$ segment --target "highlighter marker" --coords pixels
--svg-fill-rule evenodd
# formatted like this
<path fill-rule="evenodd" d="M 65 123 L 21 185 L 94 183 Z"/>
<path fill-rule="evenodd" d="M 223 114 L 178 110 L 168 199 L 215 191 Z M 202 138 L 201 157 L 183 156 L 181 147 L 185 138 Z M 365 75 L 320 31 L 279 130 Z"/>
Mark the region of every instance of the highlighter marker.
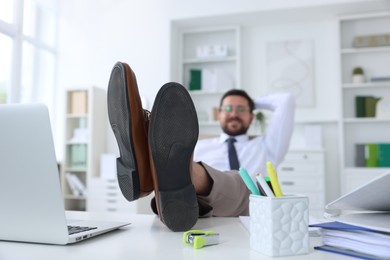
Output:
<path fill-rule="evenodd" d="M 252 194 L 256 195 L 260 195 L 260 191 L 258 189 L 255 184 L 250 177 L 248 173 L 245 168 L 240 167 L 239 170 L 240 175 L 246 185 L 251 192 Z"/>
<path fill-rule="evenodd" d="M 276 197 L 280 197 L 284 195 L 283 194 L 280 187 L 277 175 L 275 170 L 274 167 L 271 162 L 267 162 L 267 171 L 270 178 L 272 187 Z"/>
<path fill-rule="evenodd" d="M 272 191 L 274 193 L 271 183 L 270 178 L 267 176 L 265 176 L 264 179 L 269 187 Z"/>

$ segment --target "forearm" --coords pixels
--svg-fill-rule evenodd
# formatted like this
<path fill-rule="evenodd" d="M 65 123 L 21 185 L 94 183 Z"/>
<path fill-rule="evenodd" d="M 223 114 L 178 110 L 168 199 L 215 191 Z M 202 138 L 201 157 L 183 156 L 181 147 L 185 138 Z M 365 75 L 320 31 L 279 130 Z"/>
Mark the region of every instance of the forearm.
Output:
<path fill-rule="evenodd" d="M 267 149 L 268 160 L 277 165 L 282 161 L 289 147 L 291 136 L 293 131 L 294 121 L 295 103 L 293 95 L 289 93 L 281 93 L 279 94 L 272 94 L 256 99 L 255 103 L 257 108 L 273 111 L 272 117 L 268 124 L 265 137 L 265 142 Z"/>
<path fill-rule="evenodd" d="M 273 94 L 270 94 L 256 98 L 254 101 L 255 105 L 255 109 L 262 109 L 277 112 L 277 110 L 293 110 L 295 109 L 295 105 L 294 96 L 290 93 L 277 93 Z"/>

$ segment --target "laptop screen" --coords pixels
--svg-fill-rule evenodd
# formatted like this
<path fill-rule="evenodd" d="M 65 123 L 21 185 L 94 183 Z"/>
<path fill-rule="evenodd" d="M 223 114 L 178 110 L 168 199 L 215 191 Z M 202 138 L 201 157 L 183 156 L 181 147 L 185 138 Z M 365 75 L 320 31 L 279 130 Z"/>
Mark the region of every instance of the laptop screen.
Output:
<path fill-rule="evenodd" d="M 13 104 L 11 105 L 0 105 L 0 206 L 1 210 L 0 219 L 0 239 L 9 240 L 53 243 L 53 239 L 60 241 L 67 240 L 67 232 L 65 214 L 55 153 L 48 110 L 43 104 Z"/>

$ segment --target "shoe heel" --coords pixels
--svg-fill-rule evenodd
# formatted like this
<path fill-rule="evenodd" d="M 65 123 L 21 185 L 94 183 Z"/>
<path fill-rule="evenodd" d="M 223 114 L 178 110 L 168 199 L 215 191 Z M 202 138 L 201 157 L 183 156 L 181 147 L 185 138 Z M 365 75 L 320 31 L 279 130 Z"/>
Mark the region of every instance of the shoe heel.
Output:
<path fill-rule="evenodd" d="M 162 220 L 169 229 L 176 232 L 182 231 L 186 231 L 190 229 L 196 224 L 199 214 L 199 209 L 195 191 L 194 186 L 191 184 L 180 190 L 170 191 L 159 191 L 160 210 L 161 208 L 160 216 Z"/>
<path fill-rule="evenodd" d="M 136 170 L 132 170 L 127 167 L 124 166 L 120 158 L 117 158 L 117 175 L 119 186 L 124 197 L 129 201 L 133 201 L 139 198 L 139 193 L 138 185 L 134 185 L 135 183 L 139 183 L 138 178 L 138 174 Z"/>

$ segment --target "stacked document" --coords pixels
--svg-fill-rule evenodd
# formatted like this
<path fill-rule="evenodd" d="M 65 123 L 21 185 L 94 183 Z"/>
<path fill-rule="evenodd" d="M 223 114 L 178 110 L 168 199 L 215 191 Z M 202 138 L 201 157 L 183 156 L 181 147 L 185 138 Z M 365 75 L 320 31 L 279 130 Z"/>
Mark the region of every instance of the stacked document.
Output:
<path fill-rule="evenodd" d="M 327 218 L 335 221 L 332 222 L 319 224 L 311 226 L 322 228 L 323 245 L 315 249 L 353 256 L 365 259 L 390 259 L 390 172 L 381 175 L 377 178 L 327 205 L 325 209 Z"/>
<path fill-rule="evenodd" d="M 367 259 L 389 259 L 390 255 L 390 233 L 347 224 L 340 222 L 331 222 L 327 223 L 312 225 L 310 226 L 322 228 L 323 246 L 315 247 L 315 249 L 347 255 Z"/>

